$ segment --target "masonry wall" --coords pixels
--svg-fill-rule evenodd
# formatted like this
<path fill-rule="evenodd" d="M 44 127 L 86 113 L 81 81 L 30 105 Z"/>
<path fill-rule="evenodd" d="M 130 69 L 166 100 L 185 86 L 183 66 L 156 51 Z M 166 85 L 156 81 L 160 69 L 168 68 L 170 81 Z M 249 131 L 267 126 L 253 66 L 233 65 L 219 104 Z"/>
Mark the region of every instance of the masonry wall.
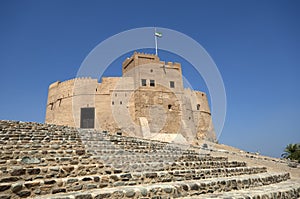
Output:
<path fill-rule="evenodd" d="M 146 118 L 151 133 L 170 134 L 180 133 L 191 142 L 201 139 L 215 140 L 209 105 L 206 94 L 202 92 L 189 90 L 183 88 L 181 65 L 177 63 L 170 62 L 166 63 L 161 61 L 155 55 L 139 54 L 135 53 L 132 57 L 124 61 L 123 66 L 123 77 L 104 77 L 99 84 L 97 79 L 85 78 L 78 78 L 62 82 L 55 82 L 49 86 L 48 98 L 45 122 L 76 127 L 80 127 L 80 122 L 81 108 L 91 107 L 95 108 L 95 129 L 108 131 L 113 134 L 120 131 L 125 135 L 134 136 L 142 136 L 140 122 L 140 118 Z M 155 86 L 150 86 L 150 80 L 155 80 Z M 142 85 L 141 79 L 146 79 L 146 85 Z M 170 84 L 171 80 L 175 84 L 173 89 Z"/>

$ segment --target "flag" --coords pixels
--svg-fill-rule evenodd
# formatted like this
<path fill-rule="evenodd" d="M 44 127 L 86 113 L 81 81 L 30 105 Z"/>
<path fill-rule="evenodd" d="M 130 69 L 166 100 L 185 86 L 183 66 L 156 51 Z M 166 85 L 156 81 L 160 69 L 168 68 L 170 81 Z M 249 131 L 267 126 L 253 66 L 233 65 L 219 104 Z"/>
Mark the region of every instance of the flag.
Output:
<path fill-rule="evenodd" d="M 158 32 L 155 32 L 155 36 L 161 38 L 162 37 L 162 33 Z"/>

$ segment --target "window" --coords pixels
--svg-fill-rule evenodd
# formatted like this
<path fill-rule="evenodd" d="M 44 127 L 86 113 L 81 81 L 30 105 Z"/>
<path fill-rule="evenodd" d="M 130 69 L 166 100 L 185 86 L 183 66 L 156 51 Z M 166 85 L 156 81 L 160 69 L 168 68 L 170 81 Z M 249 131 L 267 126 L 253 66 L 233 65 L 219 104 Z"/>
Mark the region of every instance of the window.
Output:
<path fill-rule="evenodd" d="M 112 105 L 114 105 L 114 101 L 112 101 Z"/>
<path fill-rule="evenodd" d="M 120 105 L 122 105 L 122 101 L 120 101 Z"/>
<path fill-rule="evenodd" d="M 200 110 L 200 104 L 197 104 L 197 110 Z"/>
<path fill-rule="evenodd" d="M 170 110 L 172 109 L 172 105 L 170 103 L 168 106 L 169 111 Z"/>
<path fill-rule="evenodd" d="M 153 69 L 151 69 L 150 71 L 152 74 L 153 70 Z"/>
<path fill-rule="evenodd" d="M 170 88 L 175 88 L 175 82 L 174 81 L 170 81 Z"/>
<path fill-rule="evenodd" d="M 142 79 L 141 82 L 142 86 L 147 86 L 146 79 Z"/>
<path fill-rule="evenodd" d="M 150 80 L 150 85 L 151 87 L 155 87 L 155 80 Z"/>
<path fill-rule="evenodd" d="M 115 97 L 117 97 L 117 93 L 115 93 Z"/>

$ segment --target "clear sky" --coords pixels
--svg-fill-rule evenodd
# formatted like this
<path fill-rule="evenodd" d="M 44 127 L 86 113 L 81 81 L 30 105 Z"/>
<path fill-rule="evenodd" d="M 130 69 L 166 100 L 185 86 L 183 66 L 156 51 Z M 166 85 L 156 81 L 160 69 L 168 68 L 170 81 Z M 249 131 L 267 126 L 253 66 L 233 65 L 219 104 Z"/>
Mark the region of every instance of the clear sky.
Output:
<path fill-rule="evenodd" d="M 0 119 L 13 120 L 44 122 L 47 97 L 47 91 L 49 84 L 57 80 L 65 80 L 75 77 L 82 62 L 89 52 L 102 41 L 118 33 L 132 28 L 157 26 L 176 30 L 186 34 L 201 44 L 214 60 L 219 69 L 224 81 L 227 95 L 227 113 L 225 125 L 219 142 L 237 147 L 252 152 L 259 151 L 264 154 L 279 157 L 286 144 L 300 142 L 300 11 L 300 1 L 285 0 L 279 1 L 269 0 L 244 0 L 170 1 L 137 1 L 133 0 L 121 1 L 76 1 L 70 0 L 28 1 L 1 0 L 0 5 L 0 65 L 1 69 L 0 78 Z M 188 79 L 191 74 L 190 80 L 195 88 L 206 91 L 206 87 L 201 78 L 193 78 L 191 73 L 183 71 Z M 120 61 L 117 60 L 106 74 L 116 76 L 121 74 Z M 179 58 L 163 51 L 161 59 L 168 61 L 175 61 Z M 188 64 L 181 60 L 184 70 L 188 68 Z"/>

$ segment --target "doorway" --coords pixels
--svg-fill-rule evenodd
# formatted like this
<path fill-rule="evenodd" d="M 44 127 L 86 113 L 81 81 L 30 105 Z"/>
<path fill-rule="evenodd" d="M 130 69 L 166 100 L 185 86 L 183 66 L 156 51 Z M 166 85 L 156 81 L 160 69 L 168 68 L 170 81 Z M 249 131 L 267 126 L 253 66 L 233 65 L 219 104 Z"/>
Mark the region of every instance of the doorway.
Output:
<path fill-rule="evenodd" d="M 90 107 L 86 108 L 81 108 L 81 113 L 80 124 L 80 128 L 94 128 L 95 109 L 94 107 Z"/>

